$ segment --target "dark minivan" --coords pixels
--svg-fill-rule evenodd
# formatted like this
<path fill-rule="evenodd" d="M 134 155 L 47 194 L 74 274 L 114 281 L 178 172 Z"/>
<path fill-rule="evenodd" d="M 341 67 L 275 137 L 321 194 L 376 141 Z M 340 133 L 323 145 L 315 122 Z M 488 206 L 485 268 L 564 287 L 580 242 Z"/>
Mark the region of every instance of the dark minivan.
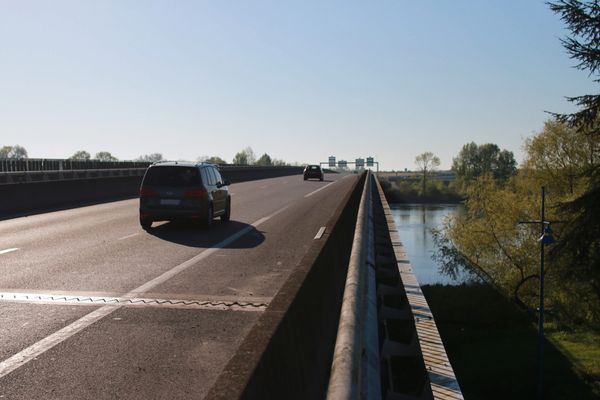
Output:
<path fill-rule="evenodd" d="M 231 200 L 228 190 L 229 182 L 223 179 L 216 165 L 201 163 L 169 162 L 157 162 L 148 167 L 144 176 L 140 190 L 140 223 L 143 229 L 149 230 L 154 221 L 168 221 L 185 219 L 199 222 L 206 227 L 210 226 L 214 218 L 220 216 L 222 221 L 229 221 L 231 212 Z"/>
<path fill-rule="evenodd" d="M 303 176 L 304 180 L 306 180 L 312 178 L 318 179 L 321 181 L 325 180 L 324 179 L 324 175 L 322 170 L 320 166 L 318 165 L 307 165 L 304 170 L 303 172 Z"/>

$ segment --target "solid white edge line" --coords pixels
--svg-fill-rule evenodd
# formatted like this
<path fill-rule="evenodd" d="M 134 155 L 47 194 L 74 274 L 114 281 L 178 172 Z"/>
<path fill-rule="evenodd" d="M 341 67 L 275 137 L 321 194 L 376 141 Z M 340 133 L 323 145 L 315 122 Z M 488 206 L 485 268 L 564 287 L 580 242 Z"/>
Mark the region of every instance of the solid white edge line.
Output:
<path fill-rule="evenodd" d="M 11 248 L 3 250 L 0 251 L 0 255 L 3 254 L 5 254 L 19 250 L 19 248 Z"/>
<path fill-rule="evenodd" d="M 314 238 L 315 240 L 320 239 L 323 235 L 326 229 L 326 227 L 321 227 Z"/>
<path fill-rule="evenodd" d="M 4 377 L 20 367 L 26 364 L 62 342 L 98 321 L 124 306 L 107 305 L 85 315 L 76 321 L 48 336 L 5 360 L 0 363 L 0 378 Z M 287 205 L 275 212 L 254 222 L 243 229 L 232 235 L 210 248 L 206 249 L 194 257 L 180 264 L 122 296 L 125 298 L 138 297 L 137 295 L 142 294 L 161 284 L 181 272 L 189 268 L 199 261 L 211 255 L 220 249 L 230 244 L 252 230 L 290 207 L 290 205 Z"/>
<path fill-rule="evenodd" d="M 123 240 L 139 235 L 139 233 L 135 233 L 133 234 L 127 235 L 118 239 L 119 240 Z"/>
<path fill-rule="evenodd" d="M 331 185 L 335 184 L 338 181 L 334 181 L 314 191 L 309 193 L 304 196 L 305 198 L 309 197 L 318 192 L 330 186 Z"/>

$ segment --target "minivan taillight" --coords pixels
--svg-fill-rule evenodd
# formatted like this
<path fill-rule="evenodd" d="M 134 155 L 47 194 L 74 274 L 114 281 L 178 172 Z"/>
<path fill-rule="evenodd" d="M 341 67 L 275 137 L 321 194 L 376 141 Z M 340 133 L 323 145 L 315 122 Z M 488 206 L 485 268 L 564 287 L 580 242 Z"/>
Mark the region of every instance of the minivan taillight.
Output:
<path fill-rule="evenodd" d="M 157 193 L 153 190 L 148 188 L 142 187 L 139 193 L 140 197 L 153 197 L 157 195 Z"/>
<path fill-rule="evenodd" d="M 205 191 L 201 190 L 189 190 L 191 191 L 186 191 L 184 194 L 184 198 L 201 199 L 205 197 Z"/>

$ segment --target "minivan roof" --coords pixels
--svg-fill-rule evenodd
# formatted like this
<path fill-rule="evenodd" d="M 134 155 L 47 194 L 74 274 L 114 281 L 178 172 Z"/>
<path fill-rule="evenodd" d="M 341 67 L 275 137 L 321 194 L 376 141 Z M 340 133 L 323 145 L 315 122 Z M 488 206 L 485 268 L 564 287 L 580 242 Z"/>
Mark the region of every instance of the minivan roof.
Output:
<path fill-rule="evenodd" d="M 205 165 L 208 166 L 212 166 L 219 167 L 217 166 L 218 165 L 201 162 L 178 161 L 177 161 L 158 161 L 154 163 L 150 166 L 154 167 L 161 166 L 172 166 L 193 167 Z"/>

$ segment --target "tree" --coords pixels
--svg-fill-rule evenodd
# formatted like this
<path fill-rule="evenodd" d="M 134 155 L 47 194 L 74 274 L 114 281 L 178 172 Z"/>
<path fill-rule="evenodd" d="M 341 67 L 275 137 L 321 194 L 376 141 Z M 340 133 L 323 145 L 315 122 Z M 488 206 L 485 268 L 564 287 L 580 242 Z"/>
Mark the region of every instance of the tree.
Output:
<path fill-rule="evenodd" d="M 273 158 L 272 161 L 272 165 L 277 166 L 288 166 L 289 164 L 283 160 L 275 158 Z"/>
<path fill-rule="evenodd" d="M 251 165 L 255 163 L 255 155 L 251 147 L 246 147 L 246 148 L 236 154 L 232 162 L 233 164 L 246 165 Z"/>
<path fill-rule="evenodd" d="M 150 154 L 142 155 L 135 161 L 150 162 L 155 162 L 163 160 L 163 155 L 160 153 L 154 153 Z"/>
<path fill-rule="evenodd" d="M 210 156 L 212 157 L 205 156 L 201 156 L 196 159 L 200 162 L 204 162 L 212 164 L 227 164 L 227 162 L 225 160 L 218 156 Z"/>
<path fill-rule="evenodd" d="M 19 145 L 15 145 L 13 146 L 3 146 L 0 150 L 0 158 L 23 159 L 27 158 L 28 154 L 25 148 Z"/>
<path fill-rule="evenodd" d="M 575 185 L 579 178 L 589 166 L 589 137 L 584 133 L 568 126 L 568 124 L 555 119 L 545 121 L 543 130 L 538 134 L 525 140 L 524 149 L 527 155 L 523 163 L 523 169 L 553 193 L 565 193 L 574 194 L 576 190 Z"/>
<path fill-rule="evenodd" d="M 84 150 L 81 150 L 76 152 L 69 158 L 72 160 L 77 160 L 86 161 L 90 160 L 91 157 L 90 153 Z"/>
<path fill-rule="evenodd" d="M 102 152 L 97 152 L 95 156 L 95 159 L 99 161 L 118 161 L 118 158 L 114 157 L 110 152 L 104 151 L 100 151 Z"/>
<path fill-rule="evenodd" d="M 585 172 L 588 183 L 585 191 L 572 201 L 567 201 L 562 204 L 562 211 L 571 216 L 562 239 L 552 252 L 552 256 L 561 256 L 570 264 L 573 278 L 581 278 L 592 285 L 596 298 L 600 300 L 600 253 L 599 222 L 597 217 L 598 207 L 600 203 L 600 165 L 598 161 L 598 151 L 600 147 L 600 93 L 566 98 L 578 106 L 579 110 L 570 114 L 553 114 L 561 121 L 580 132 L 587 132 L 591 145 L 591 153 L 589 167 Z M 559 15 L 571 34 L 561 41 L 570 57 L 578 62 L 575 67 L 580 70 L 587 71 L 595 84 L 600 83 L 600 22 L 600 2 L 596 0 L 590 1 L 563 0 L 548 3 L 552 11 Z"/>
<path fill-rule="evenodd" d="M 501 185 L 488 173 L 477 178 L 467 189 L 467 198 L 463 212 L 446 221 L 444 229 L 433 234 L 438 248 L 436 257 L 443 265 L 442 270 L 452 275 L 465 268 L 508 295 L 524 308 L 534 306 L 535 287 L 531 285 L 537 277 L 537 251 L 536 240 L 539 235 L 532 231 L 531 227 L 519 225 L 518 221 L 527 215 L 534 215 L 537 210 L 532 199 L 533 193 L 518 185 Z"/>
<path fill-rule="evenodd" d="M 266 153 L 265 153 L 256 161 L 256 165 L 265 166 L 269 166 L 273 165 L 273 163 L 271 157 Z"/>
<path fill-rule="evenodd" d="M 438 249 L 436 257 L 442 264 L 442 270 L 452 275 L 463 269 L 473 272 L 513 299 L 518 304 L 533 311 L 538 301 L 539 257 L 539 225 L 519 225 L 519 221 L 538 219 L 540 206 L 539 189 L 543 184 L 549 188 L 546 200 L 546 219 L 571 221 L 567 225 L 557 224 L 552 226 L 558 243 L 550 247 L 546 263 L 547 304 L 555 309 L 557 317 L 570 322 L 584 321 L 597 323 L 600 319 L 600 270 L 595 263 L 600 259 L 600 228 L 596 217 L 600 211 L 600 202 L 590 200 L 586 187 L 588 179 L 570 168 L 585 168 L 583 159 L 587 159 L 584 143 L 586 136 L 582 133 L 578 135 L 565 124 L 551 119 L 540 133 L 526 141 L 524 166 L 518 173 L 503 182 L 488 172 L 473 178 L 466 187 L 466 199 L 463 211 L 447 221 L 443 229 L 436 232 L 435 238 Z M 573 194 L 568 185 L 572 178 Z"/>
<path fill-rule="evenodd" d="M 4 147 L 0 148 L 0 158 L 9 158 L 9 153 L 11 152 L 12 146 L 2 146 Z"/>
<path fill-rule="evenodd" d="M 436 169 L 440 164 L 440 159 L 431 152 L 424 152 L 416 157 L 415 162 L 419 170 L 422 174 L 422 193 L 425 194 L 426 192 L 426 186 L 428 175 Z"/>
<path fill-rule="evenodd" d="M 566 23 L 567 27 L 571 31 L 571 36 L 560 40 L 572 60 L 577 60 L 576 68 L 588 72 L 590 76 L 594 76 L 594 83 L 600 83 L 600 22 L 600 2 L 596 0 L 589 1 L 568 0 L 547 3 L 554 12 L 560 15 L 561 20 Z M 580 111 L 570 114 L 555 114 L 561 121 L 569 123 L 572 127 L 579 127 L 583 129 L 593 129 L 597 136 L 600 127 L 597 122 L 600 116 L 600 94 L 589 94 L 566 98 L 580 107 Z"/>
<path fill-rule="evenodd" d="M 452 170 L 455 172 L 459 185 L 463 187 L 463 190 L 468 183 L 485 174 L 492 174 L 494 178 L 500 181 L 505 181 L 516 173 L 516 163 L 513 153 L 506 150 L 502 150 L 495 144 L 489 143 L 481 145 L 472 142 L 464 145 L 457 156 L 453 160 Z"/>

